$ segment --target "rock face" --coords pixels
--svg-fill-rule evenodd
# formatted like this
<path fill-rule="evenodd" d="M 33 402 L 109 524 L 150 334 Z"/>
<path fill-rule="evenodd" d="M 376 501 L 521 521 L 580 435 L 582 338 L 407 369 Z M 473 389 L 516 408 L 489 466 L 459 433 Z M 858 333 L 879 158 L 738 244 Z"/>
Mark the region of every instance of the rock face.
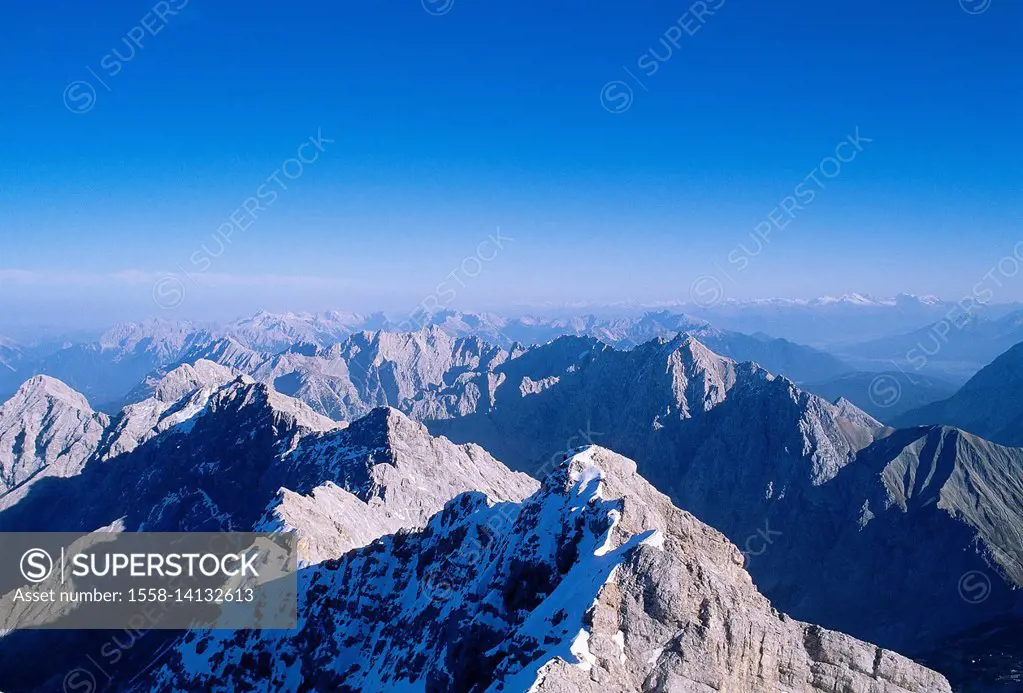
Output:
<path fill-rule="evenodd" d="M 259 531 L 296 530 L 301 538 L 301 560 L 311 564 L 338 557 L 347 551 L 404 528 L 421 527 L 451 499 L 464 491 L 480 491 L 496 499 L 519 500 L 536 491 L 537 483 L 525 474 L 512 472 L 476 445 L 457 446 L 445 439 L 431 437 L 426 428 L 391 408 L 379 408 L 342 430 L 308 436 L 281 459 L 288 469 L 287 488 L 282 488 L 259 524 Z"/>
<path fill-rule="evenodd" d="M 472 381 L 485 393 L 472 415 L 436 417 L 428 423 L 432 430 L 458 440 L 471 440 L 532 472 L 549 462 L 549 452 L 570 447 L 582 435 L 641 460 L 658 460 L 642 471 L 655 485 L 667 490 L 684 506 L 730 491 L 737 483 L 755 488 L 757 507 L 796 484 L 818 485 L 835 476 L 860 450 L 885 433 L 882 425 L 847 402 L 840 407 L 797 389 L 793 383 L 750 363 L 738 364 L 714 353 L 693 337 L 681 335 L 669 340 L 657 340 L 625 352 L 586 339 L 565 337 L 514 358 Z M 414 417 L 436 409 L 436 402 L 461 402 L 466 384 L 422 395 L 413 410 Z M 729 464 L 718 471 L 736 478 L 705 478 L 704 469 L 720 459 L 757 458 L 758 465 Z M 529 386 L 544 377 L 550 384 L 541 391 Z M 773 481 L 774 493 L 765 496 L 765 489 Z"/>
<path fill-rule="evenodd" d="M 726 535 L 749 555 L 749 569 L 762 592 L 794 616 L 911 654 L 930 651 L 948 638 L 1008 614 L 1023 614 L 1020 572 L 1023 526 L 1023 450 L 999 447 L 952 429 L 890 430 L 844 399 L 831 404 L 752 364 L 738 364 L 715 354 L 692 338 L 665 339 L 624 352 L 576 338 L 563 338 L 512 359 L 476 379 L 491 405 L 471 415 L 427 422 L 432 431 L 460 442 L 474 441 L 530 473 L 544 474 L 551 464 L 550 451 L 594 441 L 637 459 L 641 474 L 678 504 Z M 962 594 L 960 582 L 978 576 L 986 587 L 981 600 Z M 457 386 L 417 401 L 458 401 Z"/>
<path fill-rule="evenodd" d="M 135 391 L 140 400 L 125 407 L 115 418 L 105 437 L 101 452 L 101 459 L 108 459 L 131 451 L 146 441 L 180 424 L 185 424 L 205 409 L 210 399 L 218 389 L 236 379 L 246 380 L 236 371 L 205 360 L 200 360 L 192 364 L 183 364 L 159 380 L 149 379 Z M 328 424 L 320 422 L 320 427 Z"/>
<path fill-rule="evenodd" d="M 1019 396 L 1023 389 L 1023 343 L 1015 345 L 977 373 L 957 392 L 949 398 L 908 412 L 895 421 L 902 426 L 942 424 L 958 427 L 997 443 L 1013 446 L 1023 445 L 1023 399 Z"/>
<path fill-rule="evenodd" d="M 637 475 L 634 463 L 601 448 L 583 448 L 553 471 L 536 494 L 520 503 L 495 503 L 479 492 L 453 498 L 421 531 L 398 533 L 304 571 L 298 633 L 196 631 L 186 635 L 162 666 L 136 685 L 135 691 L 341 691 L 508 692 L 753 692 L 942 693 L 951 689 L 941 676 L 891 652 L 781 615 L 754 588 L 736 546 L 674 505 Z"/>
<path fill-rule="evenodd" d="M 70 476 L 78 473 L 99 445 L 104 429 L 109 422 L 106 416 L 93 411 L 83 396 L 56 380 L 47 376 L 35 376 L 23 384 L 14 396 L 0 407 L 0 508 L 10 503 L 20 494 L 13 491 L 32 480 L 50 476 Z"/>
<path fill-rule="evenodd" d="M 311 343 L 294 344 L 276 354 L 256 351 L 231 338 L 223 338 L 195 346 L 181 355 L 179 363 L 188 364 L 209 360 L 246 374 L 255 380 L 272 386 L 275 390 L 306 402 L 318 412 L 339 421 L 349 421 L 361 417 L 375 407 L 390 406 L 406 411 L 411 411 L 411 401 L 421 394 L 458 381 L 462 374 L 489 370 L 509 357 L 509 353 L 472 337 L 454 338 L 437 326 L 411 333 L 357 332 L 342 342 L 327 346 Z M 455 407 L 456 412 L 466 413 L 474 407 L 473 395 L 469 394 L 462 408 Z M 136 398 L 145 390 L 137 390 L 131 397 Z M 162 378 L 162 372 L 157 372 L 156 379 Z"/>
<path fill-rule="evenodd" d="M 955 429 L 936 427 L 898 431 L 867 448 L 831 482 L 807 494 L 796 507 L 779 504 L 763 517 L 773 536 L 771 542 L 754 541 L 750 567 L 760 587 L 780 605 L 801 617 L 863 636 L 913 655 L 932 651 L 959 634 L 993 623 L 1023 617 L 1023 533 L 1023 450 L 997 446 Z"/>

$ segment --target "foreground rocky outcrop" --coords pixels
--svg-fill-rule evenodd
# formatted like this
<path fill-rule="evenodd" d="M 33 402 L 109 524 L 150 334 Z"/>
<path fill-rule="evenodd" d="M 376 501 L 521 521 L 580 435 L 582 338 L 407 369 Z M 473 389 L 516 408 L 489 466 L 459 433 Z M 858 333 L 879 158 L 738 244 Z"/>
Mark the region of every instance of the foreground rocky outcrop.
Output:
<path fill-rule="evenodd" d="M 480 493 L 464 493 L 448 503 L 423 530 L 400 532 L 303 571 L 298 633 L 196 631 L 185 636 L 162 666 L 129 689 L 135 691 L 409 691 L 467 693 L 586 692 L 753 693 L 786 691 L 792 693 L 940 693 L 952 690 L 941 676 L 887 650 L 784 616 L 757 592 L 743 566 L 742 554 L 725 537 L 676 507 L 637 475 L 634 463 L 605 449 L 593 447 L 578 450 L 552 472 L 537 493 L 521 503 L 496 503 Z"/>

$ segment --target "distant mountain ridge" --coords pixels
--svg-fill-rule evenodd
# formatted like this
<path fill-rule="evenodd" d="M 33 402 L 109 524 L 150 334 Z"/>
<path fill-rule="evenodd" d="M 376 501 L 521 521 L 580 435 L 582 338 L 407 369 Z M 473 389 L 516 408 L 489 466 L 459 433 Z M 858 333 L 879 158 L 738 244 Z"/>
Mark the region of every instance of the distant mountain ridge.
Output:
<path fill-rule="evenodd" d="M 1023 341 L 1023 309 L 1005 313 L 978 310 L 967 315 L 960 309 L 913 331 L 846 346 L 839 351 L 852 362 L 885 368 L 898 367 L 912 375 L 917 372 L 935 375 L 961 383 L 1017 343 Z"/>
<path fill-rule="evenodd" d="M 905 293 L 890 297 L 876 297 L 864 294 L 854 293 L 840 296 L 826 296 L 808 300 L 798 299 L 778 299 L 728 300 L 703 308 L 690 308 L 690 312 L 725 328 L 750 333 L 761 331 L 782 336 L 800 343 L 833 350 L 839 346 L 906 333 L 926 326 L 942 319 L 957 308 L 954 302 L 941 300 L 933 296 L 921 296 Z M 993 315 L 1010 310 L 1011 306 L 992 306 L 988 308 Z"/>
<path fill-rule="evenodd" d="M 26 355 L 14 345 L 0 348 L 0 396 L 13 391 L 22 380 L 35 373 L 52 375 L 84 393 L 97 406 L 115 409 L 131 400 L 126 393 L 155 371 L 204 357 L 252 373 L 256 360 L 265 360 L 304 344 L 324 350 L 348 343 L 359 335 L 439 330 L 453 338 L 474 337 L 506 350 L 540 344 L 565 334 L 587 336 L 627 348 L 661 336 L 671 336 L 684 331 L 696 335 L 716 349 L 739 360 L 755 360 L 798 381 L 826 379 L 850 369 L 830 354 L 762 334 L 748 335 L 714 328 L 706 322 L 680 313 L 658 312 L 632 318 L 598 318 L 591 315 L 562 319 L 520 318 L 508 319 L 493 315 L 443 311 L 414 322 L 392 322 L 381 314 L 366 316 L 341 312 L 276 314 L 264 312 L 220 326 L 187 321 L 154 320 L 116 325 L 94 342 L 66 344 Z M 249 351 L 249 364 L 239 364 L 229 352 Z"/>
<path fill-rule="evenodd" d="M 955 426 L 1002 445 L 1023 446 L 1023 350 L 1023 341 L 1007 350 L 982 369 L 949 398 L 909 411 L 895 421 L 904 426 L 935 424 Z"/>

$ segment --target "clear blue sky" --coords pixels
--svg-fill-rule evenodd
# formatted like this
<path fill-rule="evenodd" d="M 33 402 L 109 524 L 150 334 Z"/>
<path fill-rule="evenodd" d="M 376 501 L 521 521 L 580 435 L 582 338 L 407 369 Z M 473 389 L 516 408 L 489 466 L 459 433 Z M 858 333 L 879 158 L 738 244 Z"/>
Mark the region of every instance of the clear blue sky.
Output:
<path fill-rule="evenodd" d="M 1002 0 L 955 0 L 706 1 L 696 18 L 688 1 L 554 0 L 419 0 L 263 2 L 56 2 L 8 3 L 0 12 L 0 320 L 93 320 L 162 313 L 152 300 L 154 279 L 173 272 L 187 289 L 176 316 L 233 313 L 254 308 L 409 308 L 431 293 L 496 229 L 514 240 L 458 288 L 454 306 L 487 308 L 519 301 L 687 300 L 694 277 L 736 269 L 734 251 L 786 196 L 855 129 L 870 140 L 725 288 L 734 297 L 909 291 L 959 297 L 1023 237 L 1023 3 Z M 195 254 L 244 201 L 317 131 L 333 141 L 251 223 L 200 273 Z M 998 297 L 1023 299 L 1023 274 Z M 664 59 L 651 76 L 651 49 Z"/>

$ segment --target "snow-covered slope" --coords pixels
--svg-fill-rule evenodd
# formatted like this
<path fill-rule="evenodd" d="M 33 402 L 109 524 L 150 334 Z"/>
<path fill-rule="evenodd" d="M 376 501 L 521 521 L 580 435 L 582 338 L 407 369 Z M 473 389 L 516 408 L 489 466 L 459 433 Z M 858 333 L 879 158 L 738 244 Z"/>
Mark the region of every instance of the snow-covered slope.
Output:
<path fill-rule="evenodd" d="M 898 655 L 780 614 L 753 587 L 736 546 L 671 503 L 637 475 L 633 462 L 595 446 L 580 450 L 554 470 L 537 493 L 521 503 L 496 503 L 479 492 L 456 497 L 420 531 L 399 533 L 305 570 L 298 632 L 190 632 L 162 665 L 135 686 L 135 691 L 309 691 L 569 693 L 585 692 L 696 691 L 827 693 L 939 693 L 951 690 L 944 679 Z"/>

